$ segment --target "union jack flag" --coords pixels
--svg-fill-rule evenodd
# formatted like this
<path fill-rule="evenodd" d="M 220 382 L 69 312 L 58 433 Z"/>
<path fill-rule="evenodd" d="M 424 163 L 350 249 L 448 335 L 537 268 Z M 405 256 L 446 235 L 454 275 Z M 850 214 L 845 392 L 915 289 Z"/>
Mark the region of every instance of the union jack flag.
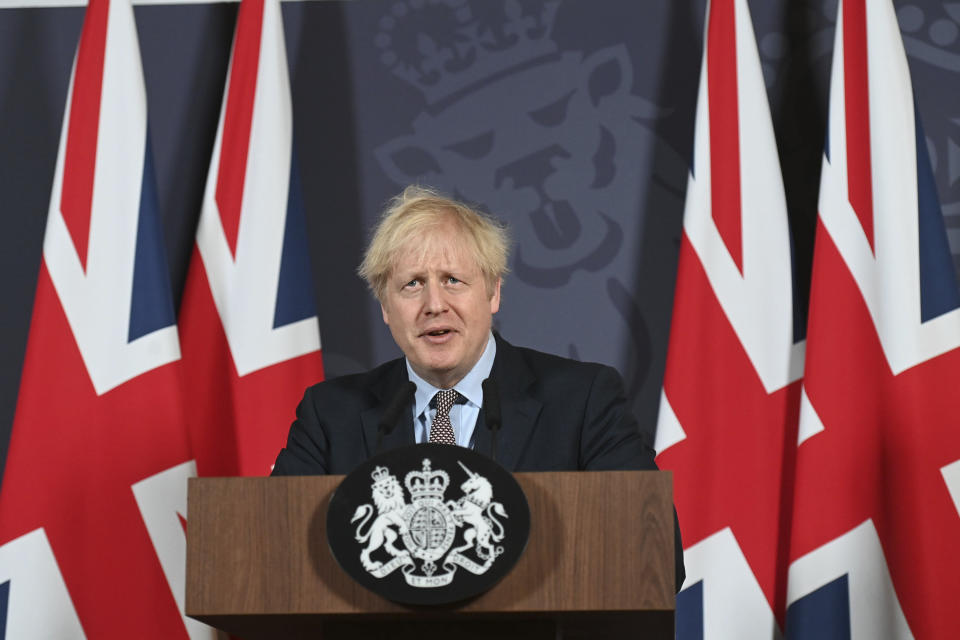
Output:
<path fill-rule="evenodd" d="M 960 371 L 960 301 L 920 121 L 916 111 L 905 52 L 891 1 L 841 0 L 833 56 L 827 143 L 823 160 L 800 425 L 786 628 L 790 638 L 956 638 L 956 606 L 960 585 L 960 398 L 955 389 Z"/>
<path fill-rule="evenodd" d="M 297 165 L 293 148 L 293 115 L 282 19 L 278 0 L 243 0 L 240 6 L 225 95 L 180 316 L 189 429 L 200 475 L 266 475 L 281 448 L 304 388 L 324 377 Z"/>
<path fill-rule="evenodd" d="M 0 605 L 5 614 L 0 634 L 10 638 L 161 638 L 202 637 L 210 628 L 182 617 L 185 551 L 186 478 L 195 474 L 184 427 L 177 363 L 180 351 L 157 208 L 143 78 L 133 12 L 128 0 L 91 0 L 87 9 L 68 94 L 26 356 L 0 501 Z"/>
<path fill-rule="evenodd" d="M 804 344 L 795 325 L 790 241 L 786 206 L 772 124 L 747 0 L 712 0 L 709 6 L 695 127 L 693 165 L 688 185 L 673 315 L 656 444 L 660 468 L 674 470 L 675 498 L 685 546 L 686 582 L 677 600 L 677 637 L 682 640 L 696 638 L 765 639 L 778 635 L 776 612 L 782 611 L 786 592 L 785 543 L 789 528 L 789 499 Z"/>

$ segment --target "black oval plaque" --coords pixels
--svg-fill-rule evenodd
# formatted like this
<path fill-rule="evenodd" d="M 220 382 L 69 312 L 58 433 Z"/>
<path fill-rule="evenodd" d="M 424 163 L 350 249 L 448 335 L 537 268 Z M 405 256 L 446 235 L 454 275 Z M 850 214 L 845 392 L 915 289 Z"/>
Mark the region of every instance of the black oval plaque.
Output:
<path fill-rule="evenodd" d="M 530 512 L 524 493 L 511 474 L 489 458 L 464 447 L 436 444 L 420 444 L 389 450 L 361 464 L 344 479 L 331 498 L 327 514 L 327 534 L 330 548 L 339 565 L 360 584 L 392 601 L 417 605 L 437 605 L 465 600 L 489 589 L 513 567 L 525 548 L 529 536 Z"/>

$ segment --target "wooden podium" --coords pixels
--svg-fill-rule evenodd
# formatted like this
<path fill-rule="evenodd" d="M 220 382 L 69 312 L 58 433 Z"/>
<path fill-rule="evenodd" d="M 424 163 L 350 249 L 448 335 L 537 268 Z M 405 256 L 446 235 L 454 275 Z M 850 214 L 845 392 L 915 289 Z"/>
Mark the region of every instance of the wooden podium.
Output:
<path fill-rule="evenodd" d="M 328 501 L 344 476 L 265 478 L 194 478 L 189 481 L 188 504 L 186 614 L 243 639 L 316 638 L 497 638 L 674 638 L 674 524 L 672 506 L 672 475 L 668 472 L 554 472 L 514 474 L 527 496 L 532 517 L 529 545 L 512 571 L 489 591 L 467 602 L 444 608 L 410 607 L 389 602 L 357 584 L 339 567 L 326 544 L 325 523 Z"/>

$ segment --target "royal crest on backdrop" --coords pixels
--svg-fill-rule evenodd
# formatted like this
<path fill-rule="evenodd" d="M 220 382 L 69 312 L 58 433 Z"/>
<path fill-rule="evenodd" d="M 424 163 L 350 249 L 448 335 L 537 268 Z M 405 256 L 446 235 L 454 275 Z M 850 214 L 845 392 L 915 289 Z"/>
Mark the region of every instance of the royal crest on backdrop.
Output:
<path fill-rule="evenodd" d="M 383 71 L 376 77 L 405 103 L 380 125 L 373 155 L 392 189 L 411 183 L 431 184 L 505 218 L 518 246 L 511 262 L 512 304 L 501 310 L 499 318 L 515 340 L 548 352 L 614 364 L 626 373 L 629 397 L 643 384 L 651 364 L 650 314 L 636 312 L 652 304 L 652 298 L 637 298 L 637 256 L 644 254 L 644 210 L 681 212 L 688 163 L 659 133 L 674 110 L 653 101 L 628 40 L 615 34 L 571 41 L 565 26 L 581 8 L 578 3 L 521 1 L 405 0 L 384 5 L 359 3 L 347 10 L 377 28 L 366 61 L 374 74 L 378 60 Z M 526 320 L 531 313 L 569 317 L 569 299 L 581 300 L 583 308 L 593 309 L 597 331 L 542 331 Z"/>

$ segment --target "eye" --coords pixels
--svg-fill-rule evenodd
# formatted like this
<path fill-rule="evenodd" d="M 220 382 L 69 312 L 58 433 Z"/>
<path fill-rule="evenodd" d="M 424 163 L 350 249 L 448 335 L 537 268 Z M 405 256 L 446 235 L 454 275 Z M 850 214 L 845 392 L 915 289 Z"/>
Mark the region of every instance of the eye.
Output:
<path fill-rule="evenodd" d="M 485 156 L 490 153 L 493 147 L 494 139 L 494 134 L 491 130 L 479 135 L 445 146 L 444 148 L 467 158 L 474 159 L 478 159 Z"/>
<path fill-rule="evenodd" d="M 449 284 L 457 284 L 461 283 L 461 280 L 453 276 L 449 276 L 447 280 Z"/>
<path fill-rule="evenodd" d="M 573 95 L 572 91 L 559 99 L 547 105 L 528 112 L 529 117 L 536 123 L 542 126 L 549 127 L 557 127 L 565 121 L 569 103 Z"/>
<path fill-rule="evenodd" d="M 404 284 L 403 287 L 404 289 L 408 289 L 417 287 L 420 283 L 419 279 L 412 279 Z"/>

